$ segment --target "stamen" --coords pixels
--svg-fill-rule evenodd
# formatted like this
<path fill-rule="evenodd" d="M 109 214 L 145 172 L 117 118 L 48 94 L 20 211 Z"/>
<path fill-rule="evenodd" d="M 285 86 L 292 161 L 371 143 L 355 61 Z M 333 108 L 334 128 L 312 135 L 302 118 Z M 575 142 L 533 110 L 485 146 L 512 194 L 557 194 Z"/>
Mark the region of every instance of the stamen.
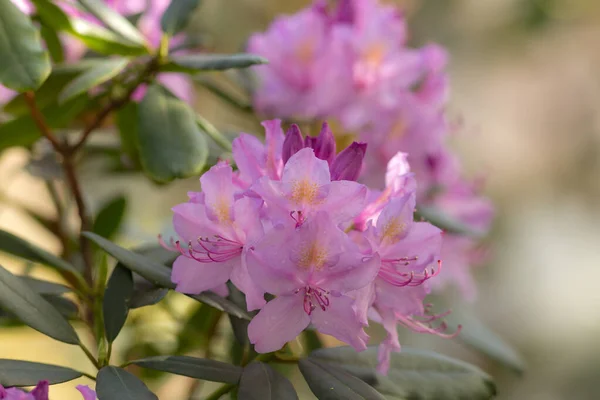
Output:
<path fill-rule="evenodd" d="M 170 246 L 166 244 L 161 235 L 159 235 L 159 242 L 162 247 L 171 251 L 177 251 L 182 255 L 202 263 L 217 263 L 227 261 L 241 254 L 243 248 L 242 244 L 215 234 L 215 240 L 200 237 L 196 240 L 201 249 L 194 248 L 192 241 L 188 241 L 188 249 L 183 248 L 179 240 L 175 242 L 171 237 Z"/>
<path fill-rule="evenodd" d="M 401 323 L 410 329 L 416 332 L 430 334 L 449 339 L 454 338 L 462 331 L 462 325 L 457 325 L 457 330 L 453 333 L 444 333 L 448 328 L 447 323 L 443 321 L 437 326 L 433 326 L 431 323 L 450 314 L 451 310 L 443 313 L 435 315 L 431 315 L 422 320 L 415 319 L 416 317 L 405 316 L 400 314 L 396 314 L 396 317 L 399 323 Z M 428 311 L 426 306 L 426 308 L 426 314 Z"/>
<path fill-rule="evenodd" d="M 304 291 L 304 297 L 303 304 L 304 310 L 309 317 L 316 308 L 315 303 L 320 307 L 322 311 L 326 311 L 330 304 L 329 296 L 330 292 L 326 291 L 319 287 L 315 288 L 308 286 L 302 289 L 298 289 L 293 293 L 297 294 L 301 291 Z"/>
<path fill-rule="evenodd" d="M 415 261 L 419 258 L 415 256 L 416 257 L 406 257 L 395 259 L 386 259 L 382 260 L 382 264 L 378 276 L 387 282 L 395 286 L 400 287 L 410 286 L 413 287 L 421 285 L 428 280 L 436 276 L 440 273 L 442 265 L 442 261 L 438 259 L 438 269 L 431 268 L 429 271 L 426 267 L 422 273 L 417 273 L 413 271 L 409 272 L 401 272 L 396 269 L 397 263 L 398 261 L 405 262 L 407 266 L 410 261 Z"/>
<path fill-rule="evenodd" d="M 292 211 L 290 212 L 290 216 L 296 223 L 295 229 L 296 228 L 298 228 L 305 222 L 305 218 L 302 212 L 303 211 Z M 297 214 L 297 217 L 294 216 L 294 214 Z"/>

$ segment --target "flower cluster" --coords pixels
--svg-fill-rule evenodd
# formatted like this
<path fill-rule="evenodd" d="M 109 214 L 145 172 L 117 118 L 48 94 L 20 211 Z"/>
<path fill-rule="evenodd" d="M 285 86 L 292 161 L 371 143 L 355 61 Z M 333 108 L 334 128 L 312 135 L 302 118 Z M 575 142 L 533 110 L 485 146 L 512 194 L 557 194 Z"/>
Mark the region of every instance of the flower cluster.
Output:
<path fill-rule="evenodd" d="M 32 391 L 28 393 L 16 388 L 10 388 L 6 389 L 0 384 L 0 400 L 49 400 L 49 385 L 48 381 L 41 381 Z M 84 400 L 96 400 L 96 393 L 87 386 L 80 385 L 76 388 L 82 395 Z"/>
<path fill-rule="evenodd" d="M 328 7 L 325 1 L 317 0 L 313 5 L 293 15 L 278 17 L 266 32 L 253 35 L 248 42 L 248 51 L 266 57 L 271 63 L 256 68 L 258 81 L 253 100 L 257 110 L 266 115 L 303 120 L 328 119 L 336 121 L 348 133 L 369 144 L 362 181 L 374 187 L 382 187 L 387 164 L 399 151 L 407 153 L 410 164 L 419 182 L 417 196 L 418 204 L 441 208 L 471 228 L 485 233 L 489 229 L 493 215 L 492 205 L 480 196 L 477 186 L 464 179 L 459 162 L 448 148 L 447 142 L 451 128 L 445 113 L 448 94 L 448 80 L 446 74 L 447 55 L 442 47 L 432 44 L 417 49 L 406 47 L 407 31 L 404 16 L 393 7 L 380 4 L 377 0 L 338 0 L 333 7 Z M 466 297 L 473 298 L 474 290 L 468 266 L 481 259 L 476 240 L 447 234 L 443 248 L 444 258 L 451 273 L 437 282 L 452 281 L 458 283 Z"/>
<path fill-rule="evenodd" d="M 354 143 L 337 154 L 334 137 L 326 122 L 318 137 L 303 137 L 298 127 L 293 124 L 284 136 L 280 120 L 263 122 L 266 133 L 266 145 L 253 136 L 244 133 L 233 141 L 233 154 L 238 172 L 225 162 L 215 165 L 200 178 L 202 192 L 189 192 L 189 201 L 174 207 L 173 224 L 179 239 L 163 245 L 181 253 L 173 265 L 172 279 L 181 293 L 196 294 L 209 290 L 226 293 L 225 282 L 230 281 L 245 294 L 249 310 L 260 310 L 249 324 L 248 335 L 257 352 L 275 352 L 311 325 L 320 332 L 333 336 L 360 351 L 366 348 L 368 337 L 364 330 L 370 319 L 382 323 L 389 333 L 380 350 L 380 371 L 385 372 L 388 368 L 390 351 L 399 349 L 396 327 L 399 322 L 416 331 L 443 335 L 444 326 L 434 327 L 430 324 L 439 318 L 422 302 L 429 291 L 427 281 L 440 273 L 442 232 L 430 223 L 413 221 L 416 198 L 416 185 L 404 154 L 400 153 L 390 161 L 386 177 L 387 187 L 384 191 L 373 190 L 357 182 L 366 150 L 365 143 Z M 265 293 L 273 299 L 265 302 Z"/>
<path fill-rule="evenodd" d="M 126 1 L 108 0 L 103 0 L 108 6 L 124 16 L 140 15 L 137 24 L 139 29 L 151 46 L 157 48 L 159 44 L 161 35 L 160 18 L 169 4 L 170 0 L 130 0 Z M 161 73 L 158 77 L 159 81 L 170 90 L 185 101 L 192 102 L 194 94 L 192 81 L 189 77 L 175 73 Z M 65 35 L 61 36 L 65 52 L 65 61 L 74 62 L 84 57 L 88 49 L 83 43 L 71 37 Z M 96 18 L 82 11 L 75 0 L 68 0 L 56 3 L 69 17 L 83 19 L 91 23 L 99 23 Z M 35 7 L 30 0 L 11 0 L 17 7 L 27 14 L 35 14 Z M 14 96 L 15 92 L 0 85 L 0 104 L 7 102 Z M 173 45 L 184 44 L 185 37 L 178 35 L 171 40 Z M 142 86 L 133 96 L 137 101 L 142 98 L 146 90 Z"/>

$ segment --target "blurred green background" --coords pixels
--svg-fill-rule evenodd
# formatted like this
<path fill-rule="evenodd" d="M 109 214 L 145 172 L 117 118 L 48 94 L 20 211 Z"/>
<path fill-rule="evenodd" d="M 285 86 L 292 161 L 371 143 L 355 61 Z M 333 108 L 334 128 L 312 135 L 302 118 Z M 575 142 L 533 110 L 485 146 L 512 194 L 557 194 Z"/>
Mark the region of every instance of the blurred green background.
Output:
<path fill-rule="evenodd" d="M 600 250 L 600 58 L 600 2 L 593 0 L 409 0 L 396 2 L 406 9 L 413 45 L 437 42 L 449 48 L 452 97 L 448 113 L 459 126 L 452 139 L 470 174 L 486 177 L 486 191 L 497 205 L 497 217 L 491 239 L 493 254 L 490 264 L 476 270 L 480 295 L 472 307 L 478 316 L 520 351 L 528 365 L 524 375 L 520 377 L 456 342 L 406 333 L 403 343 L 431 348 L 476 363 L 496 378 L 500 399 L 550 400 L 599 398 L 597 384 L 600 379 L 600 293 L 598 289 Z M 173 205 L 186 200 L 186 191 L 198 187 L 196 178 L 165 186 L 156 186 L 140 175 L 108 175 L 97 162 L 87 162 L 80 168 L 88 201 L 93 209 L 116 194 L 125 194 L 128 200 L 128 215 L 120 240 L 131 245 L 155 240 L 157 233 L 168 229 Z M 192 25 L 192 32 L 203 37 L 211 51 L 226 52 L 239 51 L 250 33 L 264 29 L 276 14 L 297 11 L 309 2 L 296 0 L 205 0 Z M 19 203 L 51 215 L 52 208 L 43 183 L 25 171 L 26 152 L 13 148 L 0 154 L 0 227 L 19 234 L 48 250 L 57 250 L 59 243 L 24 213 Z M 63 345 L 25 328 L 0 329 L 0 355 L 7 357 L 74 365 L 89 371 L 90 367 L 77 348 Z M 168 316 L 160 306 L 132 314 L 142 322 L 140 330 L 121 336 L 116 344 L 155 342 L 166 349 L 171 343 L 179 321 Z M 260 132 L 256 123 L 199 88 L 196 108 L 225 132 Z M 161 400 L 181 400 L 192 381 L 179 376 L 153 383 Z M 84 379 L 55 387 L 53 399 L 76 399 L 71 388 Z M 0 255 L 0 263 L 14 270 L 23 268 L 23 263 Z M 170 303 L 182 316 L 190 304 L 182 300 Z M 99 143 L 110 142 L 114 136 L 98 134 L 92 139 Z M 313 398 L 304 388 L 303 399 Z"/>

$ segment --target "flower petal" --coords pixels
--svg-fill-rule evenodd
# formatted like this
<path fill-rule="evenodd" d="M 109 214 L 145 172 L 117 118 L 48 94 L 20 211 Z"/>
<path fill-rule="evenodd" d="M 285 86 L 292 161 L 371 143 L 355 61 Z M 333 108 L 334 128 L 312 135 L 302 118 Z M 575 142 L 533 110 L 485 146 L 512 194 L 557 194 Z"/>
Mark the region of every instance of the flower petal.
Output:
<path fill-rule="evenodd" d="M 83 396 L 83 400 L 96 400 L 96 393 L 91 389 L 87 386 L 82 385 L 78 385 L 76 388 Z"/>
<path fill-rule="evenodd" d="M 232 170 L 231 166 L 222 162 L 210 168 L 210 170 L 203 174 L 200 180 L 206 208 L 206 214 L 212 221 L 223 224 L 231 223 L 233 216 L 234 188 L 232 181 Z"/>
<path fill-rule="evenodd" d="M 213 289 L 227 282 L 229 280 L 234 264 L 241 262 L 239 257 L 234 258 L 225 262 L 215 263 L 202 263 L 182 255 L 174 261 L 171 278 L 173 283 L 177 284 L 176 290 L 182 293 L 191 294 L 198 294 L 204 291 Z"/>
<path fill-rule="evenodd" d="M 368 340 L 368 336 L 363 329 L 363 326 L 356 314 L 353 308 L 353 300 L 346 296 L 335 297 L 331 296 L 329 305 L 324 312 L 320 307 L 316 307 L 311 314 L 310 319 L 318 331 L 324 334 L 330 335 L 352 346 L 358 351 L 362 351 L 366 349 L 366 344 Z"/>
<path fill-rule="evenodd" d="M 291 294 L 277 297 L 266 304 L 257 315 L 253 318 L 248 327 L 248 335 L 250 340 L 255 346 L 255 350 L 260 353 L 265 353 L 275 351 L 280 349 L 288 342 L 292 340 L 302 332 L 308 325 L 310 321 L 310 317 L 304 312 L 303 305 L 303 298 L 302 294 Z"/>
<path fill-rule="evenodd" d="M 349 221 L 358 215 L 364 208 L 367 202 L 367 196 L 368 190 L 366 186 L 352 181 L 336 181 L 326 186 L 327 194 L 323 203 L 318 209 L 329 212 L 336 225 L 342 223 Z"/>
<path fill-rule="evenodd" d="M 246 295 L 246 303 L 248 311 L 250 311 L 262 308 L 266 303 L 264 296 L 264 290 L 261 290 L 252 279 L 249 274 L 246 261 L 247 257 L 247 250 L 245 248 L 241 260 L 241 264 L 233 269 L 231 276 L 231 280 L 236 287 Z"/>
<path fill-rule="evenodd" d="M 213 228 L 214 224 L 207 218 L 206 213 L 205 206 L 198 203 L 183 203 L 171 208 L 174 213 L 173 218 L 173 223 L 175 231 L 185 242 L 191 241 L 194 242 L 200 237 L 213 235 L 215 232 Z"/>
<path fill-rule="evenodd" d="M 292 155 L 286 164 L 283 171 L 282 181 L 290 183 L 299 182 L 307 182 L 319 186 L 327 184 L 331 182 L 329 168 L 327 161 L 318 159 L 315 155 L 313 149 L 309 148 L 305 148 Z"/>
<path fill-rule="evenodd" d="M 264 145 L 254 136 L 242 133 L 232 142 L 232 150 L 233 156 L 240 173 L 240 177 L 243 181 L 252 182 L 265 175 L 266 154 Z"/>

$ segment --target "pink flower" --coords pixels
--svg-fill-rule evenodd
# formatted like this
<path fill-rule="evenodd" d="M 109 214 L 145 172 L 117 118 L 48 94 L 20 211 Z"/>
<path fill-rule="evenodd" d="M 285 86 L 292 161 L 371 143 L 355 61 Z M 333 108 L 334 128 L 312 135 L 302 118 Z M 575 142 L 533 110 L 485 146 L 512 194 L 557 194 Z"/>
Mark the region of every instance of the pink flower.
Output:
<path fill-rule="evenodd" d="M 246 293 L 249 309 L 260 308 L 264 303 L 263 294 L 259 292 L 248 277 L 243 255 L 248 249 L 253 241 L 261 237 L 263 228 L 258 216 L 263 201 L 247 197 L 237 198 L 232 180 L 233 175 L 231 167 L 223 162 L 213 167 L 200 178 L 204 196 L 194 196 L 187 202 L 173 208 L 174 213 L 173 222 L 176 231 L 182 241 L 187 244 L 187 248 L 182 247 L 179 240 L 171 245 L 182 253 L 173 264 L 172 281 L 177 284 L 177 291 L 192 294 L 196 294 L 209 290 L 217 290 L 230 279 L 241 290 Z"/>
<path fill-rule="evenodd" d="M 28 393 L 16 388 L 10 388 L 6 389 L 0 384 L 0 400 L 49 400 L 49 385 L 48 381 L 40 381 L 36 387 L 32 391 Z M 96 396 L 95 392 L 86 386 L 79 385 L 77 388 L 83 396 L 83 400 L 96 400 Z"/>
<path fill-rule="evenodd" d="M 365 257 L 343 231 L 339 229 L 327 212 L 320 212 L 299 227 L 289 226 L 276 227 L 248 252 L 248 269 L 252 278 L 264 291 L 276 295 L 275 299 L 270 301 L 251 322 L 248 329 L 249 338 L 258 352 L 268 352 L 280 349 L 284 344 L 293 339 L 311 323 L 322 333 L 331 335 L 354 346 L 358 351 L 366 349 L 367 336 L 353 308 L 353 300 L 344 294 L 368 284 L 376 276 L 379 262 L 378 256 Z"/>
<path fill-rule="evenodd" d="M 78 385 L 76 388 L 83 396 L 83 400 L 96 400 L 96 393 L 91 389 L 87 386 L 82 385 Z"/>

